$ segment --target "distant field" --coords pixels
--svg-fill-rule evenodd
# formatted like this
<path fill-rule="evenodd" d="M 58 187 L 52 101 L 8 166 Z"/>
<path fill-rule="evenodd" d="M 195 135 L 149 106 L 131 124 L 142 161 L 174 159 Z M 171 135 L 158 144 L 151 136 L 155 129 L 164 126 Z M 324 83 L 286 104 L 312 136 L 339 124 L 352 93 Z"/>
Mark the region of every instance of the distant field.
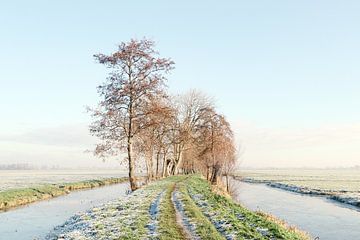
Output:
<path fill-rule="evenodd" d="M 331 170 L 319 170 L 297 169 L 290 170 L 288 169 L 283 169 L 281 170 L 245 170 L 239 171 L 236 175 L 240 176 L 247 181 L 265 183 L 273 187 L 278 187 L 283 189 L 302 193 L 319 194 L 326 195 L 333 199 L 346 203 L 360 207 L 360 169 L 352 170 L 347 169 Z"/>
<path fill-rule="evenodd" d="M 237 173 L 242 176 L 257 180 L 265 180 L 269 181 L 295 185 L 298 186 L 319 189 L 327 191 L 335 191 L 360 192 L 360 170 L 317 170 L 297 169 L 295 170 L 243 170 Z"/>
<path fill-rule="evenodd" d="M 117 178 L 126 176 L 125 173 L 118 170 L 43 170 L 4 170 L 0 170 L 0 192 L 11 189 L 15 189 L 24 188 L 42 185 L 47 184 L 54 184 L 61 183 L 74 182 L 86 180 L 98 180 L 106 178 L 116 177 Z"/>

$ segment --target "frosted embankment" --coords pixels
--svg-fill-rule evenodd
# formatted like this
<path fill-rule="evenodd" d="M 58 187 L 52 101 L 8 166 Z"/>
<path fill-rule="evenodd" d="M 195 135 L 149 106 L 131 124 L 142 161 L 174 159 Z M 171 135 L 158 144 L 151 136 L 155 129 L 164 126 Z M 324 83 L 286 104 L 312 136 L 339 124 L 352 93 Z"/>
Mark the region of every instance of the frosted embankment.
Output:
<path fill-rule="evenodd" d="M 71 240 L 75 239 L 90 240 L 125 239 L 228 239 L 283 239 L 300 240 L 309 239 L 307 235 L 271 220 L 265 216 L 248 210 L 237 204 L 229 197 L 220 195 L 214 191 L 207 181 L 196 175 L 188 176 L 175 176 L 156 181 L 123 197 L 74 216 L 60 226 L 56 227 L 45 239 L 50 240 Z"/>
<path fill-rule="evenodd" d="M 356 207 L 360 207 L 360 192 L 356 192 L 343 190 L 338 191 L 330 190 L 326 190 L 306 187 L 298 186 L 290 184 L 281 183 L 267 180 L 260 180 L 249 178 L 245 178 L 235 177 L 235 179 L 245 182 L 250 183 L 261 184 L 265 184 L 268 186 L 281 189 L 288 191 L 304 194 L 319 196 L 323 196 L 328 198 L 342 203 L 351 205 Z"/>

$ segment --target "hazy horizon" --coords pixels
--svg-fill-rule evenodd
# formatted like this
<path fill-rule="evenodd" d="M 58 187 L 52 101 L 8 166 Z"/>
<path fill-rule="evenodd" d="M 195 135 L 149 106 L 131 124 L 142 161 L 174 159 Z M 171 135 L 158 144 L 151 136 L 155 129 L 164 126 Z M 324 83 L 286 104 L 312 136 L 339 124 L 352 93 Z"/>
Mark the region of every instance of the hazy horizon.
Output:
<path fill-rule="evenodd" d="M 89 135 L 87 127 L 90 121 L 84 106 L 94 106 L 99 99 L 95 88 L 106 79 L 107 70 L 95 62 L 92 55 L 99 52 L 110 53 L 116 49 L 116 44 L 134 38 L 148 37 L 157 42 L 157 48 L 162 56 L 172 58 L 176 63 L 174 72 L 170 75 L 168 85 L 171 93 L 177 93 L 196 88 L 215 97 L 217 106 L 228 118 L 235 132 L 236 139 L 242 150 L 241 167 L 272 168 L 313 167 L 317 168 L 350 167 L 360 164 L 360 86 L 359 49 L 360 34 L 358 30 L 360 3 L 355 1 L 314 1 L 306 0 L 301 2 L 237 1 L 185 1 L 171 4 L 165 1 L 120 3 L 116 1 L 109 1 L 105 4 L 85 1 L 65 1 L 54 3 L 43 1 L 14 1 L 3 3 L 0 9 L 0 25 L 2 30 L 0 63 L 2 67 L 1 71 L 0 106 L 2 111 L 0 121 L 0 164 L 23 163 L 54 165 L 62 167 L 117 167 L 118 163 L 113 160 L 104 162 L 84 151 L 92 149 L 97 140 Z"/>

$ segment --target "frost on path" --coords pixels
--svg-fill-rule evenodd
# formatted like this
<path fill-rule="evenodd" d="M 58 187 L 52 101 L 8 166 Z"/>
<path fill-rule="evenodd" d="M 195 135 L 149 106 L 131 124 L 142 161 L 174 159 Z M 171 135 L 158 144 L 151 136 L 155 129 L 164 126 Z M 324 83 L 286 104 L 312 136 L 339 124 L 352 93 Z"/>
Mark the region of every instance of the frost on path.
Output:
<path fill-rule="evenodd" d="M 180 220 L 180 223 L 184 230 L 187 235 L 192 239 L 198 240 L 202 239 L 196 234 L 196 227 L 195 223 L 192 223 L 188 217 L 186 215 L 183 202 L 182 202 L 180 197 L 180 193 L 175 189 L 172 193 L 171 199 L 175 207 L 177 218 L 178 219 Z"/>
<path fill-rule="evenodd" d="M 154 237 L 158 235 L 157 231 L 158 225 L 158 221 L 159 207 L 160 203 L 165 191 L 162 191 L 155 199 L 151 204 L 149 210 L 150 218 L 151 220 L 147 227 L 149 230 L 149 235 L 150 237 Z"/>

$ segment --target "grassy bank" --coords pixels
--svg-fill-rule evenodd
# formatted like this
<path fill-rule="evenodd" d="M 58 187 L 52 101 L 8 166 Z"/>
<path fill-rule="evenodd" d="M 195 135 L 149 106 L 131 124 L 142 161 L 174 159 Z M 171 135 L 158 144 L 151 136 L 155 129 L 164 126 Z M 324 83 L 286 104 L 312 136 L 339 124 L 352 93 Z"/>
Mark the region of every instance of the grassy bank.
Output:
<path fill-rule="evenodd" d="M 200 178 L 190 178 L 182 184 L 182 192 L 190 197 L 192 201 L 196 204 L 203 214 L 205 216 L 209 219 L 219 232 L 227 238 L 240 239 L 294 239 L 308 239 L 307 235 L 293 228 L 288 227 L 282 223 L 261 213 L 254 212 L 250 211 L 238 204 L 228 197 L 216 194 L 211 189 L 211 188 L 206 181 Z"/>
<path fill-rule="evenodd" d="M 153 182 L 129 195 L 71 218 L 64 225 L 60 226 L 48 235 L 47 239 L 56 239 L 60 236 L 64 239 L 193 239 L 284 239 L 299 240 L 310 238 L 301 232 L 288 227 L 284 223 L 264 214 L 250 211 L 235 203 L 231 198 L 215 193 L 207 181 L 196 175 L 189 176 L 175 176 Z"/>
<path fill-rule="evenodd" d="M 60 184 L 50 184 L 31 187 L 28 188 L 12 189 L 0 192 L 0 211 L 4 211 L 12 208 L 31 203 L 37 201 L 48 199 L 59 196 L 64 195 L 72 191 L 76 190 L 87 189 L 107 185 L 124 182 L 127 181 L 127 178 L 105 178 L 107 179 L 95 180 L 89 180 Z"/>

